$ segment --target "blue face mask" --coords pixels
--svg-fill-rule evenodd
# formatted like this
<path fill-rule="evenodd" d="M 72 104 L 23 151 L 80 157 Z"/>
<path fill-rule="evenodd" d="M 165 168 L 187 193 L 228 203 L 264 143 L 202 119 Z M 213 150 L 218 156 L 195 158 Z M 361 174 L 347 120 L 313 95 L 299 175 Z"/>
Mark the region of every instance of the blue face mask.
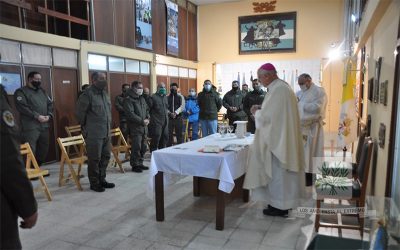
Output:
<path fill-rule="evenodd" d="M 204 88 L 206 91 L 210 91 L 211 89 L 211 85 L 210 84 L 206 84 L 205 86 L 204 84 Z"/>

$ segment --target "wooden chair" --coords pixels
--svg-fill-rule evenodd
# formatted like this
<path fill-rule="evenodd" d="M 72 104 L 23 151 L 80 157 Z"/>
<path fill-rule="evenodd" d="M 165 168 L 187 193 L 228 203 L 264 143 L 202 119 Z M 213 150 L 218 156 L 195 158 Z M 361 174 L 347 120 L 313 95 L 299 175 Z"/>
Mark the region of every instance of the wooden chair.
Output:
<path fill-rule="evenodd" d="M 110 135 L 111 133 L 111 150 L 113 154 L 115 160 L 114 167 L 116 167 L 117 163 L 122 173 L 126 173 L 122 165 L 125 162 L 129 161 L 130 149 L 130 147 L 126 141 L 119 127 L 111 130 Z M 125 159 L 121 161 L 122 160 L 118 157 L 120 153 L 125 153 Z"/>
<path fill-rule="evenodd" d="M 81 125 L 75 125 L 71 126 L 65 126 L 65 130 L 68 136 L 68 137 L 77 136 L 82 134 Z M 73 146 L 75 152 L 73 153 L 78 154 L 79 150 L 76 146 Z M 67 150 L 69 154 L 70 152 L 70 148 L 69 146 Z"/>
<path fill-rule="evenodd" d="M 346 195 L 340 194 L 328 194 L 324 191 L 322 183 L 324 183 L 324 178 L 331 178 L 331 176 L 322 176 L 322 179 L 317 178 L 316 183 L 317 198 L 316 207 L 318 212 L 325 199 L 337 200 L 340 205 L 342 200 L 347 200 L 351 202 L 355 202 L 356 208 L 361 209 L 365 207 L 365 199 L 369 173 L 373 144 L 372 140 L 370 138 L 366 138 L 366 140 L 362 146 L 360 160 L 357 169 L 357 175 L 350 179 L 350 186 Z M 363 213 L 357 212 L 351 216 L 356 216 L 358 220 L 358 225 L 346 225 L 342 223 L 342 214 L 337 212 L 337 219 L 338 223 L 326 223 L 320 222 L 320 214 L 316 213 L 315 226 L 315 230 L 317 233 L 320 227 L 325 227 L 338 228 L 340 234 L 342 228 L 349 229 L 358 229 L 362 237 L 363 233 L 364 221 Z M 342 186 L 332 182 L 329 185 L 339 191 L 344 189 Z M 343 181 L 349 181 L 347 177 L 336 177 L 339 178 L 343 178 Z"/>
<path fill-rule="evenodd" d="M 26 159 L 26 164 L 25 162 L 27 175 L 30 180 L 34 178 L 39 178 L 39 179 L 41 183 L 42 190 L 45 194 L 47 197 L 48 201 L 52 201 L 52 197 L 44 178 L 44 175 L 47 175 L 49 171 L 47 170 L 42 170 L 39 166 L 37 162 L 29 144 L 30 143 L 25 143 L 20 146 L 20 150 L 22 157 L 23 155 Z M 33 165 L 33 168 L 30 167 Z"/>
<path fill-rule="evenodd" d="M 80 182 L 80 178 L 79 178 L 82 166 L 87 159 L 85 155 L 85 143 L 84 139 L 82 135 L 77 135 L 79 136 L 75 136 L 64 138 L 57 138 L 57 141 L 60 148 L 62 154 L 60 164 L 59 184 L 60 188 L 67 181 L 71 178 L 73 179 L 78 189 L 82 192 L 82 188 Z M 64 179 L 64 167 L 65 163 L 67 164 L 70 172 L 70 176 Z M 78 148 L 78 154 L 72 155 L 67 150 L 71 146 Z M 74 164 L 78 165 L 77 173 L 74 168 Z"/>

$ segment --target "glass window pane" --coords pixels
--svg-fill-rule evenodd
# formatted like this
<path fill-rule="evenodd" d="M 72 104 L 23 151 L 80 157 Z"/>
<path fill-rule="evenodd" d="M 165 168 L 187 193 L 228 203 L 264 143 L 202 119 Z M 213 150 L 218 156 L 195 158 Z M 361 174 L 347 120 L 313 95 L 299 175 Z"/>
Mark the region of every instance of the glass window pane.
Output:
<path fill-rule="evenodd" d="M 174 66 L 168 66 L 168 76 L 179 77 L 179 68 Z"/>
<path fill-rule="evenodd" d="M 188 69 L 186 68 L 179 68 L 179 77 L 188 78 Z"/>
<path fill-rule="evenodd" d="M 155 68 L 156 68 L 156 75 L 168 75 L 168 69 L 166 65 L 158 64 L 157 64 Z"/>
<path fill-rule="evenodd" d="M 194 69 L 189 69 L 189 78 L 197 78 L 197 71 Z"/>
<path fill-rule="evenodd" d="M 20 49 L 20 43 L 7 40 L 0 39 L 0 54 L 1 56 L 0 61 L 3 62 L 19 63 L 21 62 Z"/>
<path fill-rule="evenodd" d="M 124 59 L 121 58 L 109 57 L 109 61 L 108 59 L 109 65 L 109 71 L 121 72 L 125 72 L 124 63 Z"/>
<path fill-rule="evenodd" d="M 24 44 L 23 42 L 22 47 L 22 59 L 25 64 L 42 65 L 44 65 L 51 66 L 52 62 L 51 61 L 51 48 L 49 47 L 42 46 L 30 44 Z"/>
<path fill-rule="evenodd" d="M 73 50 L 69 50 L 63 49 L 53 48 L 53 65 L 55 66 L 68 67 L 73 68 L 77 68 L 77 52 Z"/>
<path fill-rule="evenodd" d="M 89 54 L 88 57 L 88 65 L 90 70 L 101 70 L 106 71 L 107 69 L 107 60 L 106 56 L 97 55 L 91 54 Z"/>
<path fill-rule="evenodd" d="M 143 74 L 148 74 L 146 75 L 150 74 L 150 66 L 149 62 L 145 62 L 141 61 L 140 64 L 140 73 Z"/>
<path fill-rule="evenodd" d="M 137 73 L 139 74 L 140 72 L 139 61 L 126 59 L 126 72 L 133 73 Z"/>

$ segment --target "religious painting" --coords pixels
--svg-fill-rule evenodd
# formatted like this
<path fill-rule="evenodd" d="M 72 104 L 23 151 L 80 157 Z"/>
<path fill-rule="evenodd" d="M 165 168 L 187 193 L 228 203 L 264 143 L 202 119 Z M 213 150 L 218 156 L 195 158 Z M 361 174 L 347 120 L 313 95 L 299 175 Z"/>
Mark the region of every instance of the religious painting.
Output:
<path fill-rule="evenodd" d="M 136 25 L 135 38 L 136 48 L 140 48 L 145 49 L 152 50 L 152 19 L 151 10 L 152 12 L 151 4 L 151 0 L 136 0 Z"/>
<path fill-rule="evenodd" d="M 296 52 L 296 12 L 286 12 L 288 13 L 266 14 L 264 15 L 248 16 L 239 17 L 239 54 L 263 53 L 284 52 Z"/>
<path fill-rule="evenodd" d="M 1 83 L 4 87 L 8 95 L 13 95 L 15 91 L 16 90 L 21 87 L 21 78 L 20 74 L 16 73 L 10 73 L 0 72 L 0 85 Z"/>
<path fill-rule="evenodd" d="M 170 1 L 166 0 L 167 10 L 167 54 L 178 56 L 179 52 L 178 37 L 178 6 L 177 4 Z"/>

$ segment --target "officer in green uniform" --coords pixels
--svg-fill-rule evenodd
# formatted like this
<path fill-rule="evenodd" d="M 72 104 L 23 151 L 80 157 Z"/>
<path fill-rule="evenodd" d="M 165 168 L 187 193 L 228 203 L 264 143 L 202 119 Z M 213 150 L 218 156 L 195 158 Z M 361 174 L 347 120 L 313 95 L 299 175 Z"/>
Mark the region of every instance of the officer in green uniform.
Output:
<path fill-rule="evenodd" d="M 0 178 L 0 193 L 1 197 L 0 202 L 1 223 L 0 232 L 0 249 L 21 249 L 21 245 L 19 237 L 18 226 L 18 217 L 21 217 L 23 220 L 20 225 L 21 228 L 32 228 L 36 223 L 38 217 L 37 208 L 37 204 L 33 193 L 33 189 L 31 183 L 27 177 L 25 167 L 20 152 L 20 147 L 19 134 L 14 117 L 7 99 L 7 94 L 0 83 L 1 115 L 1 155 Z"/>
<path fill-rule="evenodd" d="M 106 170 L 110 157 L 111 144 L 110 143 L 111 111 L 111 104 L 109 96 L 106 91 L 107 87 L 107 81 L 105 73 L 97 72 L 92 73 L 92 84 L 81 95 L 78 100 L 76 115 L 79 122 L 82 128 L 82 133 L 85 138 L 86 148 L 88 160 L 88 175 L 90 183 L 90 189 L 99 192 L 105 191 L 105 188 L 113 188 L 115 185 L 106 181 Z"/>
<path fill-rule="evenodd" d="M 137 81 L 133 81 L 132 85 L 130 90 L 128 90 L 127 95 L 123 102 L 124 112 L 126 116 L 130 132 L 131 144 L 131 150 L 130 163 L 133 172 L 141 172 L 149 168 L 145 166 L 143 164 L 144 155 L 147 149 L 146 142 L 148 131 L 147 125 L 149 124 L 149 109 L 145 99 L 142 95 L 143 95 L 143 84 Z"/>
<path fill-rule="evenodd" d="M 244 96 L 239 88 L 239 84 L 236 80 L 232 82 L 232 89 L 226 93 L 222 100 L 223 104 L 223 105 L 227 110 L 227 116 L 229 120 L 229 125 L 234 125 L 235 129 L 237 124 L 233 124 L 233 122 L 238 121 L 243 121 L 247 120 L 247 116 L 245 112 L 243 110 L 243 102 Z"/>
<path fill-rule="evenodd" d="M 127 122 L 126 116 L 124 112 L 123 105 L 124 98 L 127 96 L 127 92 L 130 88 L 130 85 L 126 83 L 122 85 L 122 93 L 115 98 L 115 107 L 116 109 L 119 113 L 119 127 L 125 139 L 128 140 L 129 132 L 129 128 Z"/>
<path fill-rule="evenodd" d="M 40 87 L 41 83 L 41 75 L 37 72 L 29 72 L 27 79 L 28 81 L 26 86 L 20 88 L 15 91 L 14 95 L 16 107 L 20 114 L 20 120 L 22 129 L 22 141 L 29 143 L 39 165 L 46 161 L 45 160 L 47 155 L 49 144 L 49 126 L 50 120 L 53 116 L 53 103 L 49 96 L 46 93 L 43 88 Z"/>
<path fill-rule="evenodd" d="M 247 131 L 252 133 L 254 134 L 256 129 L 255 126 L 255 119 L 253 115 L 250 111 L 251 107 L 254 105 L 261 105 L 263 101 L 265 96 L 265 92 L 262 90 L 260 85 L 257 79 L 253 79 L 252 83 L 253 91 L 249 92 L 244 99 L 243 104 L 243 108 L 247 115 L 248 116 Z"/>
<path fill-rule="evenodd" d="M 151 119 L 149 127 L 151 140 L 150 147 L 151 152 L 155 150 L 160 149 L 165 147 L 168 140 L 168 103 L 166 95 L 166 89 L 164 83 L 160 83 L 157 87 L 157 93 L 153 94 L 149 102 L 150 106 L 150 115 Z"/>

